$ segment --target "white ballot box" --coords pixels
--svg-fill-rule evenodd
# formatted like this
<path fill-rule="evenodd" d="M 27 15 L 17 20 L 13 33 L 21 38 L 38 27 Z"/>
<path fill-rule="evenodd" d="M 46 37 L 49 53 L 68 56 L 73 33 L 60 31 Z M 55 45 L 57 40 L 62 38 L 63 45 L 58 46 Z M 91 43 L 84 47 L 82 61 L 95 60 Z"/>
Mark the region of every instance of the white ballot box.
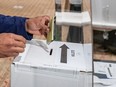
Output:
<path fill-rule="evenodd" d="M 74 43 L 64 42 L 54 41 L 48 45 L 48 49 L 46 50 L 44 49 L 42 45 L 38 46 L 31 44 L 26 43 L 26 47 L 25 51 L 17 56 L 14 61 L 11 65 L 11 87 L 92 87 L 92 44 L 84 44 Z M 42 43 L 44 42 L 46 41 L 42 41 Z"/>

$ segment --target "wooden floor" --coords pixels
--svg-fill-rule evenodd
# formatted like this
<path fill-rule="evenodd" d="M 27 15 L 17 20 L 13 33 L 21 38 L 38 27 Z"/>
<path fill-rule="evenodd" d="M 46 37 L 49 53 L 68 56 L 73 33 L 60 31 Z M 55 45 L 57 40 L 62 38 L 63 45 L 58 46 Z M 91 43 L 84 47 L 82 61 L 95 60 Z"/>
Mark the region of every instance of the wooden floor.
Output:
<path fill-rule="evenodd" d="M 0 14 L 4 14 L 14 16 L 32 17 L 35 17 L 41 15 L 49 15 L 51 18 L 54 14 L 54 0 L 0 0 Z M 0 58 L 0 87 L 9 87 L 8 84 L 9 84 L 10 76 L 10 66 L 13 60 L 13 58 Z M 112 57 L 115 61 L 116 59 L 115 55 L 111 56 L 113 55 L 108 56 L 104 54 L 96 53 L 98 54 L 94 54 L 94 57 L 97 59 L 107 59 Z M 90 9 L 88 5 L 90 4 L 90 0 L 83 0 L 85 5 L 84 6 L 84 7 L 87 11 L 87 8 L 89 12 L 90 10 Z M 24 7 L 21 9 L 15 8 L 13 7 L 17 5 L 20 5 Z M 87 32 L 91 33 L 88 31 L 87 31 Z"/>

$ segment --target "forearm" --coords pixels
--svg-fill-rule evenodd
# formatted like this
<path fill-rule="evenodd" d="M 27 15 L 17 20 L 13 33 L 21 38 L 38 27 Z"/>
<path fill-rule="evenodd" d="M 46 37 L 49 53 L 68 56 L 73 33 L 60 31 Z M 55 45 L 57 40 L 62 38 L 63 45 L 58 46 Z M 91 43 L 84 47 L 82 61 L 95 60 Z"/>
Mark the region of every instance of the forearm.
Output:
<path fill-rule="evenodd" d="M 32 39 L 33 35 L 32 37 L 32 34 L 30 34 L 27 32 L 26 31 L 25 22 L 26 24 L 26 18 L 22 17 L 18 17 L 14 16 L 10 17 L 12 16 L 8 16 L 0 15 L 0 33 L 5 33 L 3 32 L 8 33 L 14 33 L 20 35 L 21 35 L 27 39 L 29 40 Z"/>

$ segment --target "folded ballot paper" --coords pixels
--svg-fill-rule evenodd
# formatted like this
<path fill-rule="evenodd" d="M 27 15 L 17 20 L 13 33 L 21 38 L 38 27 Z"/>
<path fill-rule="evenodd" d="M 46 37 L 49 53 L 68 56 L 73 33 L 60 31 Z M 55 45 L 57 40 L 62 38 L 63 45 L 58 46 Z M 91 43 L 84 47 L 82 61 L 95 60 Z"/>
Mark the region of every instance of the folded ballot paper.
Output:
<path fill-rule="evenodd" d="M 104 61 L 95 61 L 94 64 L 94 87 L 116 87 L 116 62 L 110 62 L 106 61 L 108 62 Z"/>
<path fill-rule="evenodd" d="M 25 51 L 17 56 L 14 61 L 11 65 L 11 87 L 92 87 L 92 44 L 86 44 L 74 43 L 64 42 L 54 41 L 48 45 L 44 40 L 38 42 L 38 40 L 33 40 L 32 42 L 30 41 L 27 42 L 26 46 Z M 43 44 L 45 45 L 40 45 Z"/>
<path fill-rule="evenodd" d="M 83 12 L 79 13 L 81 12 L 56 12 L 56 24 L 58 25 L 62 25 L 75 26 L 80 26 L 87 25 L 91 23 L 90 16 L 88 11 Z"/>
<path fill-rule="evenodd" d="M 48 34 L 47 35 L 47 44 L 50 44 L 54 39 L 54 29 L 55 17 L 54 17 L 50 20 L 50 24 L 49 27 L 50 25 L 50 30 Z"/>

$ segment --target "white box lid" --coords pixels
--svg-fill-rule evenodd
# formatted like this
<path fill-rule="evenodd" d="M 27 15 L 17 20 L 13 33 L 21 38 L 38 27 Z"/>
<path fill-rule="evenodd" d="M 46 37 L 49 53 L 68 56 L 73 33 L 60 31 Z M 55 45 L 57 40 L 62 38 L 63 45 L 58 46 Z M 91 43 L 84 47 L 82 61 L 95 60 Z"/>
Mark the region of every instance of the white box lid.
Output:
<path fill-rule="evenodd" d="M 14 63 L 19 65 L 28 65 L 33 67 L 46 67 L 46 68 L 53 68 L 53 69 L 71 70 L 71 71 L 74 70 L 74 71 L 85 71 L 86 72 L 92 71 L 92 49 L 91 48 L 92 45 L 91 44 L 87 44 L 83 46 L 83 44 L 79 44 L 80 43 L 58 42 L 58 41 L 53 41 L 50 45 L 48 45 L 48 50 L 49 52 L 47 52 L 42 47 L 29 44 L 26 45 L 26 48 L 24 53 L 19 54 L 20 57 L 22 58 L 19 61 L 14 61 Z M 62 51 L 61 50 L 65 49 L 67 54 L 66 59 L 67 58 L 67 63 L 61 63 L 60 59 L 61 60 Z M 84 53 L 87 52 L 87 50 L 86 51 L 84 51 L 84 48 L 86 45 L 87 49 L 90 49 L 90 50 L 88 50 L 88 53 Z M 60 48 L 61 46 L 66 45 L 68 48 Z M 53 49 L 52 55 L 50 55 L 50 50 Z M 86 55 L 89 54 L 89 56 Z M 90 53 L 89 51 L 91 51 Z M 84 54 L 86 54 L 85 56 Z"/>

